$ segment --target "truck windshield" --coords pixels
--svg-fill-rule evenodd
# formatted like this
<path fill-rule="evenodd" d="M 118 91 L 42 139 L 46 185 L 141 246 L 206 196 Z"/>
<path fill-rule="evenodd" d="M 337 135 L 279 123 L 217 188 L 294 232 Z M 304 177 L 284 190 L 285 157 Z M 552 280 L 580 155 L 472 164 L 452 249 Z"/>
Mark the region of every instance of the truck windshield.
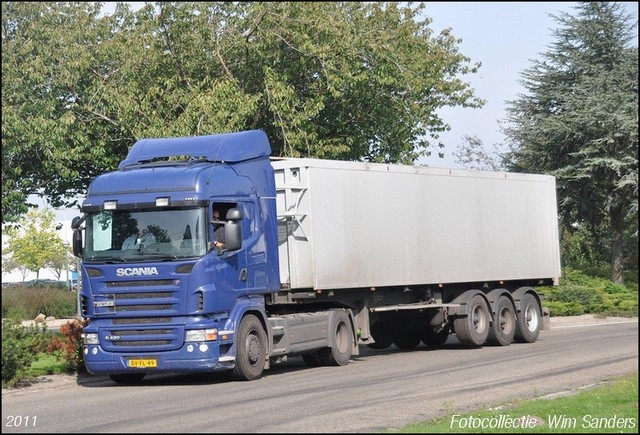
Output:
<path fill-rule="evenodd" d="M 145 211 L 118 210 L 97 212 L 89 215 L 86 222 L 85 247 L 83 254 L 85 260 L 95 261 L 116 262 L 151 260 L 166 260 L 199 257 L 206 253 L 206 231 L 205 208 L 194 208 L 190 209 L 168 209 Z"/>

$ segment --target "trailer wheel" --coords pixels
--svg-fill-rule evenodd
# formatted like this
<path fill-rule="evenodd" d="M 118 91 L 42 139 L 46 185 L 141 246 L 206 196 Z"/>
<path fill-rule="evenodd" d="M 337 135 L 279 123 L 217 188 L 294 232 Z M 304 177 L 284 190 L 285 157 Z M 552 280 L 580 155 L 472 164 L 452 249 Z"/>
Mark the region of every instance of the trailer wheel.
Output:
<path fill-rule="evenodd" d="M 351 330 L 351 323 L 346 312 L 341 310 L 337 312 L 332 325 L 333 341 L 334 343 L 332 347 L 317 350 L 320 362 L 324 365 L 339 366 L 346 365 L 351 357 L 353 344 L 353 336 Z"/>
<path fill-rule="evenodd" d="M 242 318 L 238 330 L 236 338 L 236 363 L 233 371 L 235 376 L 240 380 L 254 380 L 259 379 L 262 375 L 264 370 L 266 353 L 266 334 L 260 321 L 255 315 L 249 314 Z"/>
<path fill-rule="evenodd" d="M 517 328 L 515 336 L 515 340 L 519 342 L 534 343 L 538 337 L 541 327 L 541 317 L 539 305 L 535 297 L 532 294 L 528 293 L 524 295 L 521 301 L 521 310 L 517 317 Z"/>
<path fill-rule="evenodd" d="M 374 340 L 374 343 L 368 343 L 367 346 L 372 349 L 386 349 L 393 343 L 393 339 L 390 330 L 384 322 L 375 322 L 371 327 L 371 334 Z"/>
<path fill-rule="evenodd" d="M 400 328 L 393 340 L 393 342 L 399 349 L 406 350 L 413 350 L 419 346 L 421 340 L 421 336 L 419 332 L 410 328 L 406 327 L 407 328 Z"/>
<path fill-rule="evenodd" d="M 510 345 L 514 338 L 516 331 L 516 318 L 515 309 L 510 299 L 505 296 L 500 296 L 496 303 L 495 316 L 493 320 L 493 324 L 488 337 L 488 342 L 499 345 L 504 346 Z"/>
<path fill-rule="evenodd" d="M 142 381 L 145 376 L 145 373 L 127 373 L 125 374 L 113 374 L 108 376 L 114 381 L 119 384 L 126 385 L 133 385 L 138 384 Z"/>
<path fill-rule="evenodd" d="M 450 332 L 450 325 L 446 324 L 439 332 L 435 332 L 433 327 L 427 326 L 426 330 L 423 333 L 421 339 L 424 344 L 429 347 L 439 347 L 443 345 L 447 340 L 449 336 Z"/>
<path fill-rule="evenodd" d="M 457 337 L 463 345 L 474 346 L 480 346 L 485 343 L 489 334 L 490 326 L 490 313 L 484 298 L 481 295 L 477 294 L 468 301 L 469 308 L 467 317 L 455 318 L 454 325 Z"/>

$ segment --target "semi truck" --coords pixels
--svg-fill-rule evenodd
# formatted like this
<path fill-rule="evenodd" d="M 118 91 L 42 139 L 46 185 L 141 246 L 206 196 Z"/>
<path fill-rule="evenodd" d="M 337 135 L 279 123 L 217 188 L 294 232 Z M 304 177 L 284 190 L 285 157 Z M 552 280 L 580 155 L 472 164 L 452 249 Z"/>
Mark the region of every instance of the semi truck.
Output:
<path fill-rule="evenodd" d="M 80 258 L 81 280 L 78 309 L 85 320 L 83 349 L 86 368 L 93 374 L 107 374 L 117 383 L 138 383 L 149 373 L 230 371 L 238 380 L 257 380 L 273 365 L 299 355 L 308 366 L 346 365 L 362 346 L 383 350 L 393 345 L 404 351 L 420 346 L 441 347 L 453 333 L 462 345 L 473 347 L 536 341 L 547 314 L 537 287 L 558 284 L 560 268 L 555 178 L 547 175 L 462 170 L 364 162 L 272 157 L 269 139 L 261 129 L 202 136 L 137 140 L 117 170 L 97 176 L 91 183 L 81 207 L 82 215 L 73 219 L 73 253 Z M 215 240 L 221 228 L 225 235 L 223 240 Z"/>

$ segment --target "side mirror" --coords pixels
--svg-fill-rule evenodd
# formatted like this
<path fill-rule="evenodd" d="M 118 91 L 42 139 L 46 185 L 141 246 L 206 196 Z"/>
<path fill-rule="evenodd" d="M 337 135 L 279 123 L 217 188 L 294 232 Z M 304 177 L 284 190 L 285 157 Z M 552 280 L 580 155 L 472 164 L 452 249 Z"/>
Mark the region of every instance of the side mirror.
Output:
<path fill-rule="evenodd" d="M 72 241 L 73 255 L 77 257 L 81 257 L 83 250 L 83 245 L 82 234 L 80 226 L 84 221 L 86 219 L 86 215 L 82 217 L 77 216 L 72 219 L 71 227 L 74 231 L 73 232 Z"/>
<path fill-rule="evenodd" d="M 77 229 L 79 230 L 74 230 L 72 238 L 73 253 L 75 257 L 80 257 L 82 256 L 83 248 L 83 243 L 82 234 L 81 230 Z"/>
<path fill-rule="evenodd" d="M 242 245 L 242 223 L 243 215 L 242 210 L 235 208 L 228 209 L 226 216 L 227 222 L 225 225 L 225 250 L 233 251 L 241 249 Z"/>
<path fill-rule="evenodd" d="M 226 219 L 230 221 L 241 221 L 243 218 L 243 213 L 241 209 L 236 208 L 232 208 L 228 210 L 226 215 Z"/>

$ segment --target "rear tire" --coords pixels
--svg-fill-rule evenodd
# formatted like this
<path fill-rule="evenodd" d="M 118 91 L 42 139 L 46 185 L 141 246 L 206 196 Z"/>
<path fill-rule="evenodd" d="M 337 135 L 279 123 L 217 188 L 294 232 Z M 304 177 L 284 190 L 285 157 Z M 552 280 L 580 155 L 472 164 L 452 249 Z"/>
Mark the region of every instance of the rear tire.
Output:
<path fill-rule="evenodd" d="M 517 326 L 516 321 L 515 307 L 509 298 L 505 296 L 500 296 L 496 302 L 495 313 L 492 326 L 487 341 L 490 343 L 505 346 L 510 345 L 514 338 Z"/>
<path fill-rule="evenodd" d="M 532 343 L 537 340 L 541 327 L 541 314 L 540 307 L 537 300 L 530 292 L 524 295 L 521 301 L 521 310 L 517 317 L 517 328 L 515 338 L 516 342 Z"/>
<path fill-rule="evenodd" d="M 472 346 L 482 346 L 486 341 L 489 334 L 491 317 L 489 310 L 484 298 L 480 294 L 476 294 L 467 302 L 468 308 L 468 316 L 454 319 L 454 325 L 457 337 L 463 345 Z"/>
<path fill-rule="evenodd" d="M 249 381 L 259 379 L 262 375 L 264 370 L 266 354 L 266 334 L 262 324 L 255 315 L 249 314 L 241 319 L 236 338 L 236 360 L 233 372 L 237 379 Z"/>
<path fill-rule="evenodd" d="M 408 327 L 398 329 L 395 338 L 394 336 L 393 342 L 399 349 L 406 350 L 413 350 L 417 348 L 421 341 L 421 337 L 419 332 Z"/>
<path fill-rule="evenodd" d="M 333 347 L 321 349 L 317 351 L 320 361 L 323 365 L 338 366 L 347 365 L 351 357 L 353 345 L 353 337 L 351 323 L 347 314 L 343 309 L 336 313 L 332 323 Z"/>

